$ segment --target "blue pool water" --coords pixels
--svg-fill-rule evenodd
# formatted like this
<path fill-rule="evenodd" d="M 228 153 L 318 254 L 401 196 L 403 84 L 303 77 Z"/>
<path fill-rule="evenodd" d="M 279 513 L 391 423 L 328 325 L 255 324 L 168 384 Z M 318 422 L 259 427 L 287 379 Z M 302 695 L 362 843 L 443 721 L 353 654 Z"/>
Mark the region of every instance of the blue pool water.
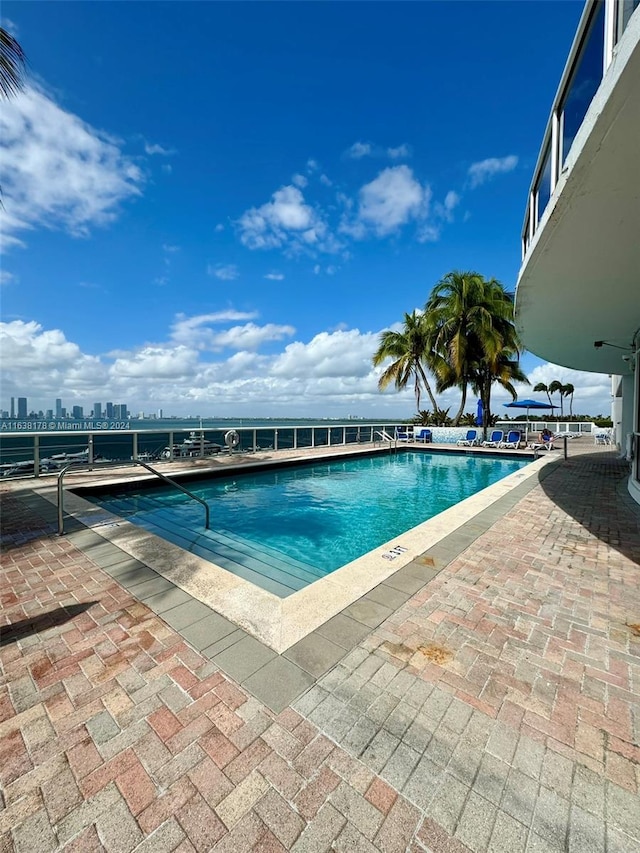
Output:
<path fill-rule="evenodd" d="M 204 530 L 204 507 L 171 487 L 94 494 L 91 499 L 110 511 L 277 594 L 284 597 L 383 544 L 522 467 L 531 460 L 505 457 L 405 451 L 390 455 L 378 455 L 239 474 L 188 483 L 188 489 L 209 503 L 212 530 Z"/>

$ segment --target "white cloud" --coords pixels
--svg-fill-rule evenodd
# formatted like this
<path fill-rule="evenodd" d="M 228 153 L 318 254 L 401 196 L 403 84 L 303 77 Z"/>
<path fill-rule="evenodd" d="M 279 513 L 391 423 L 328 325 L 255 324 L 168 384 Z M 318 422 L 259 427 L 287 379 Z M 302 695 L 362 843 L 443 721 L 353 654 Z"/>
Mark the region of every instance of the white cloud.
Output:
<path fill-rule="evenodd" d="M 239 276 L 239 271 L 237 265 L 233 264 L 218 264 L 214 266 L 210 264 L 207 267 L 207 274 L 224 281 L 231 281 L 237 279 Z"/>
<path fill-rule="evenodd" d="M 176 153 L 174 150 L 164 147 L 158 144 L 152 144 L 145 142 L 144 148 L 146 155 L 155 155 L 170 156 Z"/>
<path fill-rule="evenodd" d="M 310 158 L 307 162 L 306 166 L 309 173 L 313 172 L 318 170 L 319 166 L 318 162 L 314 159 Z"/>
<path fill-rule="evenodd" d="M 45 330 L 35 321 L 26 322 L 18 320 L 7 323 L 0 323 L 0 350 L 3 367 L 3 394 L 9 395 L 22 394 L 27 387 L 31 396 L 44 399 L 55 396 L 50 389 L 64 388 L 69 397 L 81 392 L 91 396 L 95 389 L 100 389 L 106 381 L 108 370 L 99 358 L 82 353 L 78 345 L 67 340 L 63 332 L 59 330 Z M 47 405 L 52 406 L 53 398 Z"/>
<path fill-rule="evenodd" d="M 3 190 L 3 208 L 0 212 L 5 246 L 23 245 L 19 233 L 37 227 L 62 228 L 75 236 L 86 236 L 92 227 L 106 225 L 116 217 L 120 203 L 140 193 L 143 175 L 139 167 L 119 149 L 117 142 L 85 123 L 77 116 L 64 110 L 42 92 L 30 87 L 16 97 L 4 103 L 0 115 L 0 132 L 3 142 L 0 158 L 0 184 Z"/>
<path fill-rule="evenodd" d="M 176 380 L 182 378 L 187 378 L 193 374 L 197 360 L 197 352 L 185 346 L 179 346 L 171 348 L 159 346 L 146 346 L 127 357 L 118 357 L 110 368 L 110 375 L 119 379 L 128 378 L 138 378 L 147 381 L 152 381 L 156 379 L 167 379 Z"/>
<path fill-rule="evenodd" d="M 369 143 L 364 143 L 357 141 L 347 150 L 347 156 L 353 159 L 360 159 L 366 156 L 370 156 L 372 153 L 372 145 Z"/>
<path fill-rule="evenodd" d="M 342 230 L 357 239 L 361 239 L 372 231 L 377 236 L 387 236 L 414 219 L 421 219 L 427 217 L 431 192 L 428 186 L 423 186 L 416 180 L 411 169 L 405 165 L 385 168 L 375 179 L 360 189 L 357 213 L 354 221 L 343 221 Z"/>
<path fill-rule="evenodd" d="M 607 374 L 589 373 L 560 366 L 548 362 L 537 366 L 532 370 L 526 373 L 531 384 L 522 388 L 520 395 L 546 401 L 546 395 L 542 392 L 532 392 L 535 385 L 542 382 L 547 385 L 556 380 L 564 384 L 573 384 L 575 388 L 573 406 L 573 413 L 610 414 L 611 402 L 611 379 Z M 563 403 L 564 413 L 569 414 L 569 401 L 566 397 Z M 552 402 L 559 406 L 559 395 L 552 395 Z M 554 411 L 554 416 L 559 413 L 559 408 Z"/>
<path fill-rule="evenodd" d="M 303 195 L 299 188 L 289 185 L 281 188 L 272 195 L 272 200 L 257 208 L 251 208 L 242 215 L 237 224 L 242 243 L 251 249 L 263 249 L 284 248 L 292 253 L 314 250 L 325 251 L 334 251 L 338 248 L 335 239 L 329 232 L 321 213 L 315 208 L 306 203 Z"/>
<path fill-rule="evenodd" d="M 162 247 L 163 251 L 169 254 L 174 254 L 180 251 L 180 246 L 176 245 L 168 244 L 163 244 Z"/>
<path fill-rule="evenodd" d="M 225 226 L 223 224 L 219 223 L 215 225 L 214 231 L 217 232 L 221 232 L 225 230 Z"/>
<path fill-rule="evenodd" d="M 404 143 L 396 147 L 389 147 L 387 150 L 387 155 L 392 159 L 402 159 L 407 158 L 411 156 L 411 150 L 409 146 L 405 143 Z"/>
<path fill-rule="evenodd" d="M 161 169 L 164 173 L 168 174 L 171 174 L 173 170 L 173 167 L 169 164 L 163 164 L 161 165 Z"/>
<path fill-rule="evenodd" d="M 8 271 L 4 270 L 0 270 L 0 286 L 9 284 L 15 281 L 16 278 L 14 274 Z"/>
<path fill-rule="evenodd" d="M 264 276 L 265 279 L 275 281 L 281 281 L 285 278 L 284 274 L 277 272 L 272 272 L 265 275 Z"/>
<path fill-rule="evenodd" d="M 314 378 L 341 377 L 352 379 L 365 377 L 372 373 L 371 360 L 372 354 L 377 346 L 377 337 L 370 334 L 363 335 L 357 330 L 341 331 L 331 333 L 323 332 L 317 335 L 307 344 L 298 341 L 288 345 L 282 354 L 275 358 L 271 369 L 272 375 L 290 378 L 303 377 L 307 380 Z"/>
<path fill-rule="evenodd" d="M 216 349 L 229 349 L 251 351 L 258 349 L 263 343 L 280 340 L 286 337 L 291 337 L 295 332 L 295 327 L 288 325 L 267 324 L 261 327 L 251 323 L 240 326 L 236 326 L 214 335 L 213 340 Z"/>
<path fill-rule="evenodd" d="M 468 172 L 471 189 L 479 186 L 499 174 L 507 173 L 515 169 L 518 163 L 518 157 L 514 155 L 510 155 L 502 158 L 490 158 L 474 163 L 469 167 Z"/>
<path fill-rule="evenodd" d="M 0 324 L 3 371 L 3 408 L 8 408 L 8 398 L 29 391 L 29 408 L 51 408 L 55 397 L 89 407 L 96 400 L 116 399 L 128 403 L 133 410 L 153 411 L 161 406 L 169 414 L 241 417 L 279 416 L 342 417 L 353 413 L 370 417 L 411 417 L 415 411 L 414 390 L 378 392 L 377 381 L 385 365 L 373 369 L 371 360 L 379 342 L 380 331 L 364 332 L 342 326 L 315 335 L 309 340 L 289 340 L 295 333 L 290 325 L 251 323 L 252 315 L 232 310 L 189 317 L 177 316 L 165 343 L 145 343 L 128 351 L 116 351 L 100 356 L 87 355 L 60 330 L 42 328 L 39 323 L 18 321 Z M 546 363 L 528 372 L 532 385 L 557 379 L 575 385 L 574 413 L 609 413 L 610 385 L 608 376 L 578 372 Z M 496 386 L 492 395 L 493 413 L 507 413 L 502 404 L 511 398 Z M 460 393 L 455 389 L 438 396 L 439 405 L 457 407 Z M 531 386 L 523 386 L 519 396 L 532 396 Z M 278 341 L 288 341 L 278 348 Z"/>
<path fill-rule="evenodd" d="M 323 174 L 321 174 L 319 178 L 320 183 L 321 183 L 325 186 L 329 187 L 333 185 L 333 182 L 329 179 L 327 175 Z"/>
<path fill-rule="evenodd" d="M 209 327 L 226 323 L 253 319 L 257 316 L 255 312 L 242 312 L 231 309 L 229 310 L 187 317 L 183 314 L 177 314 L 170 331 L 170 338 L 174 343 L 191 345 L 199 349 L 213 348 L 214 344 L 215 334 Z"/>
<path fill-rule="evenodd" d="M 304 175 L 298 174 L 294 174 L 291 179 L 293 184 L 300 188 L 305 188 L 308 184 L 308 179 Z"/>

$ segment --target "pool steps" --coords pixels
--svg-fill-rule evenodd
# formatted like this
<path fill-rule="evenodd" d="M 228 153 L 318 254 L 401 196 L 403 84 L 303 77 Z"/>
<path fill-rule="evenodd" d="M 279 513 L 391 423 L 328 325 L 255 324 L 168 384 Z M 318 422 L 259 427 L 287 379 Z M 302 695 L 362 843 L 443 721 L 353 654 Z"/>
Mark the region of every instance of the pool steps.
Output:
<path fill-rule="evenodd" d="M 222 567 L 236 575 L 274 593 L 279 597 L 285 597 L 324 576 L 321 570 L 280 553 L 276 550 L 236 535 L 227 530 L 205 530 L 203 526 L 196 531 L 187 529 L 166 504 L 149 497 L 135 496 L 135 502 L 128 496 L 112 498 L 102 506 L 125 518 L 137 512 L 136 524 L 152 532 L 162 531 L 165 538 L 182 548 Z M 153 512 L 153 521 L 139 513 Z"/>

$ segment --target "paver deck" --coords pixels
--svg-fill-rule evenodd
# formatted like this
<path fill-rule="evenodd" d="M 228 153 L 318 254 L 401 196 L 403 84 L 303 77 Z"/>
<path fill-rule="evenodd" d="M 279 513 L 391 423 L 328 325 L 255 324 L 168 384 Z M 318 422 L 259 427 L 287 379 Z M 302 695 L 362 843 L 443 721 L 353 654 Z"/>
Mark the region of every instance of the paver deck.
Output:
<path fill-rule="evenodd" d="M 545 478 L 472 526 L 429 550 L 421 565 L 405 567 L 395 583 L 373 591 L 311 637 L 279 656 L 209 610 L 194 614 L 194 604 L 105 547 L 91 543 L 91 530 L 59 538 L 41 499 L 23 488 L 2 493 L 3 540 L 0 630 L 0 851 L 312 851 L 390 851 L 632 853 L 640 850 L 640 514 L 623 489 L 627 466 L 610 450 L 585 443 L 545 470 Z M 211 628 L 217 638 L 213 646 L 201 647 Z"/>

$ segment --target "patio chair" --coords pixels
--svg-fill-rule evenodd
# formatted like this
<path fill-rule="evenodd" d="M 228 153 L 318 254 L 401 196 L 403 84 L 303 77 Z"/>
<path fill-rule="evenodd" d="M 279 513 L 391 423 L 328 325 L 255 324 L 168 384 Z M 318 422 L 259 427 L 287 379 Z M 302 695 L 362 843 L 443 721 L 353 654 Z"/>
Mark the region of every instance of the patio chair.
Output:
<path fill-rule="evenodd" d="M 416 432 L 414 428 L 414 441 L 424 443 L 431 443 L 433 439 L 431 430 L 427 428 L 422 428 Z"/>
<path fill-rule="evenodd" d="M 521 433 L 518 429 L 509 431 L 506 439 L 504 439 L 498 443 L 498 448 L 511 449 L 518 449 L 520 445 L 522 438 Z"/>
<path fill-rule="evenodd" d="M 456 442 L 458 446 L 477 446 L 480 444 L 480 440 L 478 437 L 478 431 L 475 429 L 468 429 L 465 439 L 460 439 Z"/>
<path fill-rule="evenodd" d="M 404 441 L 408 442 L 408 441 L 412 440 L 413 436 L 409 433 L 407 429 L 402 429 L 396 428 L 395 433 L 395 438 L 400 441 Z"/>
<path fill-rule="evenodd" d="M 482 447 L 498 447 L 499 443 L 504 439 L 504 430 L 493 430 L 489 439 L 482 442 Z"/>

